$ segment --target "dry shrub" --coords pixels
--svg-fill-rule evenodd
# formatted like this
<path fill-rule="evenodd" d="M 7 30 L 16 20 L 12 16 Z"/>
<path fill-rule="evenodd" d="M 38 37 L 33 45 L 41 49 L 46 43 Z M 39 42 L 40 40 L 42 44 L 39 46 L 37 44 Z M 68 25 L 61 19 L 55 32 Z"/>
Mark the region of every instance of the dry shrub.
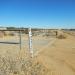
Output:
<path fill-rule="evenodd" d="M 60 39 L 66 39 L 66 36 L 61 34 L 62 35 L 58 35 L 57 38 Z"/>
<path fill-rule="evenodd" d="M 9 36 L 14 36 L 16 34 L 12 33 L 9 33 Z"/>
<path fill-rule="evenodd" d="M 8 56 L 10 57 L 5 56 L 5 57 L 0 56 L 0 75 L 12 75 L 10 74 L 15 75 L 45 75 L 46 68 L 41 64 L 38 62 L 34 63 L 32 62 L 36 62 L 31 60 L 32 59 L 25 58 L 27 59 L 21 59 L 23 58 L 17 59 L 18 58 L 14 59 L 15 58 Z"/>

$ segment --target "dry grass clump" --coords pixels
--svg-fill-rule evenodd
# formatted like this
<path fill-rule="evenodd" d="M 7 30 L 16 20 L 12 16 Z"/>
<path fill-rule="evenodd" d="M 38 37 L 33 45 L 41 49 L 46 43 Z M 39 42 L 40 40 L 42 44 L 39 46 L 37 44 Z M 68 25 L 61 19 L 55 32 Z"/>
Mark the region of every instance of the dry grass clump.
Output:
<path fill-rule="evenodd" d="M 15 36 L 15 32 L 11 31 L 5 31 L 7 32 L 3 32 L 4 36 Z"/>
<path fill-rule="evenodd" d="M 14 33 L 10 33 L 7 35 L 11 36 L 15 36 L 15 34 Z"/>
<path fill-rule="evenodd" d="M 13 56 L 12 58 L 10 57 L 4 57 L 0 56 L 0 75 L 45 75 L 46 68 L 41 64 L 39 62 L 33 63 L 33 61 L 27 58 L 28 59 L 21 59 L 23 58 L 17 59 L 13 59 Z M 34 62 L 35 62 L 35 61 L 34 60 Z"/>
<path fill-rule="evenodd" d="M 61 34 L 62 35 L 58 35 L 57 38 L 60 39 L 66 39 L 66 36 Z"/>

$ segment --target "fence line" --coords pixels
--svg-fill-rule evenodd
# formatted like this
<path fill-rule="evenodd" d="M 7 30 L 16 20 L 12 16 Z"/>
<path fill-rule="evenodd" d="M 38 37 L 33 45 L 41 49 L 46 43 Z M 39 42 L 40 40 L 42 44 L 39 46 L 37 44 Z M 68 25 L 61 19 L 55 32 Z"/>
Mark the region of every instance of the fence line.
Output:
<path fill-rule="evenodd" d="M 3 29 L 0 30 L 1 31 L 19 31 L 19 42 L 0 42 L 0 43 L 9 44 L 20 44 L 19 47 L 21 51 L 22 46 L 21 48 L 22 44 L 21 46 L 22 43 L 21 42 L 22 37 L 21 39 L 21 31 L 25 31 L 21 29 L 16 30 L 18 29 L 7 30 Z"/>

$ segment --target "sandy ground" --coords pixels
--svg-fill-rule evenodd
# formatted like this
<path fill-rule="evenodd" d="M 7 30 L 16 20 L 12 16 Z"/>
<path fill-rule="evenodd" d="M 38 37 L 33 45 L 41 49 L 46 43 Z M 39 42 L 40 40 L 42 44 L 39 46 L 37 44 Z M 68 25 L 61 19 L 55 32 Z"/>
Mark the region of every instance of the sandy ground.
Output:
<path fill-rule="evenodd" d="M 44 65 L 45 65 L 48 70 L 49 71 L 45 74 L 48 75 L 75 75 L 75 37 L 73 36 L 67 35 L 66 33 L 67 37 L 66 39 L 57 39 L 54 44 L 51 45 L 51 44 L 47 46 L 47 47 L 43 49 L 43 51 L 39 53 L 37 57 L 40 62 Z"/>
<path fill-rule="evenodd" d="M 47 75 L 75 75 L 75 37 L 70 35 L 66 34 L 67 38 L 65 39 L 58 39 L 47 37 L 49 38 L 45 37 L 40 37 L 40 36 L 38 37 L 36 36 L 32 38 L 33 42 L 33 46 L 35 54 L 35 56 L 37 52 L 35 51 L 38 51 L 37 57 L 35 57 L 37 61 L 38 61 L 43 64 L 46 68 L 47 69 L 46 74 Z M 7 51 L 7 54 L 12 55 L 16 56 L 15 55 L 20 51 L 19 46 L 20 45 L 14 45 L 4 44 L 0 44 L 0 56 L 2 53 L 2 55 L 6 54 Z M 22 45 L 21 56 L 22 54 L 24 58 L 25 53 L 28 49 L 28 36 L 24 36 L 22 39 Z M 17 41 L 17 43 L 19 39 L 17 36 L 16 38 L 14 37 L 12 38 L 11 36 L 9 40 L 9 37 L 5 37 L 7 38 L 2 38 L 4 39 L 0 38 L 0 40 L 4 41 L 2 40 L 9 41 L 14 41 L 12 42 Z"/>

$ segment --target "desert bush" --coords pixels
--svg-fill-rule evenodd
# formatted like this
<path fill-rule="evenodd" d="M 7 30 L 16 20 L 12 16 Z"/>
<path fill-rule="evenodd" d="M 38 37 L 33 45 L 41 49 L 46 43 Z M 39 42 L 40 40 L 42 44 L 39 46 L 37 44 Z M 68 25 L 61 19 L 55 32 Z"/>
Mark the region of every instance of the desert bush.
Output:
<path fill-rule="evenodd" d="M 11 75 L 9 74 L 15 75 L 13 74 L 18 75 L 46 75 L 44 74 L 45 70 L 45 67 L 41 64 L 39 62 L 35 63 L 33 63 L 33 61 L 27 58 L 28 59 L 20 59 L 22 58 L 18 59 L 13 59 L 13 57 L 4 57 L 0 56 L 0 75 Z"/>
<path fill-rule="evenodd" d="M 9 36 L 14 36 L 16 34 L 12 33 L 9 33 Z"/>
<path fill-rule="evenodd" d="M 61 34 L 62 35 L 58 35 L 57 38 L 60 39 L 66 39 L 66 36 Z"/>

